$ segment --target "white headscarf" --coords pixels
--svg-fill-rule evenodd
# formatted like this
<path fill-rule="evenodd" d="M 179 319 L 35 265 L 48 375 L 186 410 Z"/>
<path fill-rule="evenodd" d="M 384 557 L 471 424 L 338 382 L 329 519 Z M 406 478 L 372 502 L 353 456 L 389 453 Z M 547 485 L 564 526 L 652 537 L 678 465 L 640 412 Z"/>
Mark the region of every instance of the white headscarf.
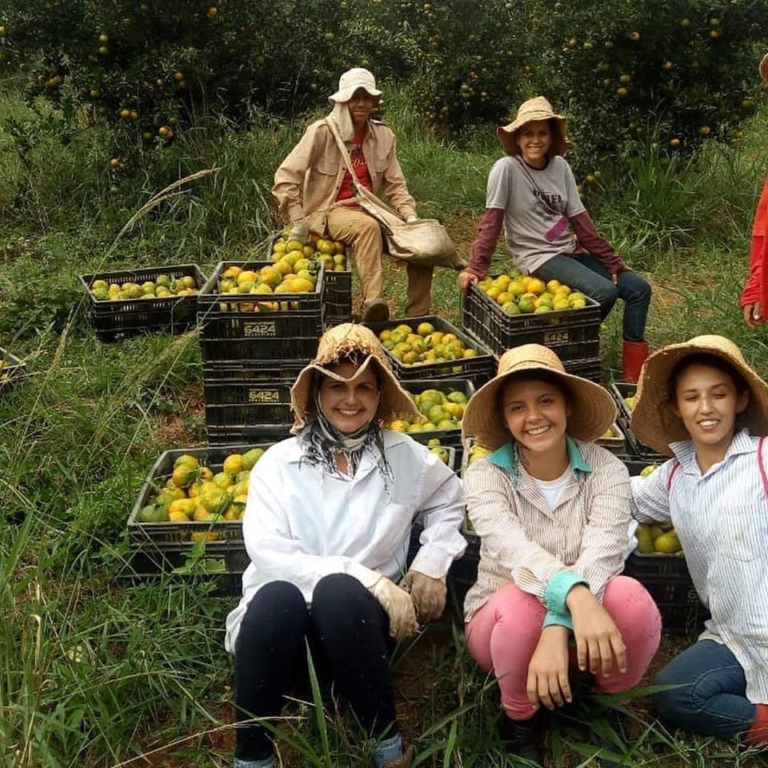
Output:
<path fill-rule="evenodd" d="M 349 143 L 353 140 L 355 132 L 353 123 L 349 108 L 348 102 L 335 102 L 332 111 L 328 117 L 335 122 L 339 129 L 341 136 L 345 143 Z"/>

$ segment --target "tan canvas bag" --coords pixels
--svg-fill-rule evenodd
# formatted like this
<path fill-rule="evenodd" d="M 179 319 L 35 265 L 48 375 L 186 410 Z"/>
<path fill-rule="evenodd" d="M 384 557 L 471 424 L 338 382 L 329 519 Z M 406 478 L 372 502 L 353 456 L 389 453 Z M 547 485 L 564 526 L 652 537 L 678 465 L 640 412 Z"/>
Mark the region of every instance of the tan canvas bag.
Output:
<path fill-rule="evenodd" d="M 358 183 L 357 177 L 352 167 L 349 154 L 334 121 L 326 118 L 326 123 L 333 134 L 351 177 L 356 193 L 356 197 L 344 203 L 357 203 L 367 213 L 377 220 L 382 228 L 387 251 L 392 257 L 421 266 L 436 266 L 452 268 L 458 270 L 465 268 L 467 264 L 459 255 L 447 232 L 441 223 L 435 219 L 422 219 L 412 222 L 406 222 L 390 207 L 377 197 L 374 193 Z"/>

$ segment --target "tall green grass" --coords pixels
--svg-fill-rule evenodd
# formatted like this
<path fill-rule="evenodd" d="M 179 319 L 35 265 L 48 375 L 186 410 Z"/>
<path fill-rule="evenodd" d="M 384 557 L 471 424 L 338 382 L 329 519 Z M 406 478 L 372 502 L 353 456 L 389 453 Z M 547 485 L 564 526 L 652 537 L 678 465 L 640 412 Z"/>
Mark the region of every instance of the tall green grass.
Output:
<path fill-rule="evenodd" d="M 31 109 L 7 92 L 0 97 L 0 342 L 28 360 L 29 378 L 0 398 L 0 765 L 14 768 L 166 765 L 225 765 L 231 750 L 231 666 L 223 650 L 223 620 L 234 601 L 214 597 L 205 578 L 134 585 L 117 578 L 129 555 L 125 521 L 147 470 L 162 449 L 202 441 L 200 362 L 196 336 L 138 338 L 118 344 L 100 344 L 85 321 L 77 275 L 97 268 L 194 260 L 209 268 L 221 258 L 248 253 L 277 225 L 269 189 L 274 168 L 300 134 L 302 124 L 277 124 L 263 116 L 250 133 L 234 134 L 224 124 L 202 124 L 124 179 L 113 194 L 107 166 L 114 140 L 111 129 L 65 131 L 48 108 Z M 626 174 L 606 179 L 586 200 L 597 221 L 631 263 L 647 271 L 655 287 L 648 337 L 656 344 L 715 329 L 737 340 L 760 371 L 768 372 L 765 334 L 746 331 L 738 313 L 738 292 L 746 272 L 749 224 L 758 187 L 768 168 L 764 144 L 768 115 L 758 114 L 744 140 L 731 148 L 708 144 L 698 159 L 665 164 L 657 151 L 631 159 Z M 452 639 L 424 652 L 429 633 L 395 661 L 396 680 L 403 681 L 409 664 L 418 671 L 419 687 L 400 692 L 406 736 L 419 747 L 419 766 L 509 766 L 494 731 L 498 707 L 496 688 L 470 661 L 457 626 Z M 440 142 L 424 134 L 402 95 L 394 93 L 385 116 L 397 131 L 402 163 L 423 214 L 440 216 L 461 242 L 468 242 L 483 206 L 486 174 L 500 152 L 491 127 L 459 144 Z M 754 765 L 754 756 L 729 746 L 664 731 L 640 703 L 628 737 L 617 734 L 616 747 L 636 766 Z M 367 764 L 352 721 L 316 700 L 294 707 L 280 730 L 297 743 L 290 765 L 302 765 L 301 750 L 325 764 Z M 585 765 L 595 748 L 586 732 L 602 719 L 593 703 L 555 721 L 550 739 L 553 766 Z M 115 243 L 116 235 L 135 211 L 166 184 L 208 167 L 222 170 L 185 186 L 183 193 L 162 203 Z M 461 317 L 454 272 L 439 271 L 434 292 L 436 311 L 455 320 Z M 602 351 L 609 372 L 618 359 L 619 309 L 606 322 Z M 404 269 L 389 264 L 387 278 L 395 305 L 404 305 Z M 497 265 L 508 263 L 501 247 Z"/>

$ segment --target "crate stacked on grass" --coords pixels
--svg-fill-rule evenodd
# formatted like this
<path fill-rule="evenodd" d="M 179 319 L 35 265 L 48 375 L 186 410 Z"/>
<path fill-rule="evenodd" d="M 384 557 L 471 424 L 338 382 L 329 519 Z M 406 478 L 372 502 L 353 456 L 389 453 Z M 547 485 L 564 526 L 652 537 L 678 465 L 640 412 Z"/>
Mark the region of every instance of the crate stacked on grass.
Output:
<path fill-rule="evenodd" d="M 282 428 L 286 434 L 292 420 L 290 405 L 290 388 L 299 372 L 315 355 L 319 338 L 323 331 L 323 313 L 324 269 L 320 263 L 315 265 L 316 271 L 286 272 L 287 266 L 269 262 L 221 262 L 200 293 L 198 319 L 201 326 L 200 341 L 202 350 L 205 409 L 209 443 L 220 444 L 248 441 L 264 427 Z"/>
<path fill-rule="evenodd" d="M 617 421 L 625 435 L 630 456 L 637 456 L 649 463 L 663 463 L 668 457 L 641 443 L 633 433 L 631 429 L 631 416 L 634 408 L 637 384 L 633 383 L 617 382 L 612 385 L 611 392 L 617 404 L 618 410 Z"/>
<path fill-rule="evenodd" d="M 544 291 L 546 284 L 536 278 L 514 278 L 509 275 L 496 275 L 476 285 L 471 284 L 463 301 L 463 326 L 472 336 L 486 345 L 494 355 L 501 356 L 507 349 L 534 342 L 548 347 L 558 354 L 567 371 L 594 380 L 599 380 L 601 371 L 599 351 L 600 310 L 597 302 L 582 294 L 572 292 L 560 295 Z M 525 284 L 539 293 L 528 292 L 514 296 L 511 292 L 502 290 L 504 280 L 507 288 L 518 285 L 518 280 L 529 280 Z"/>
<path fill-rule="evenodd" d="M 0 347 L 0 393 L 6 392 L 23 377 L 26 366 L 24 362 L 4 349 Z"/>
<path fill-rule="evenodd" d="M 689 573 L 683 552 L 671 526 L 640 526 L 636 534 L 638 546 L 629 556 L 625 564 L 624 574 L 633 577 L 644 585 L 655 601 L 660 611 L 664 630 L 673 634 L 691 635 L 700 632 L 709 614 L 700 601 Z M 624 462 L 632 476 L 650 474 L 659 466 L 644 459 L 631 459 Z"/>
<path fill-rule="evenodd" d="M 80 276 L 81 284 L 88 296 L 89 319 L 101 341 L 112 341 L 137 334 L 161 331 L 173 333 L 181 333 L 195 326 L 198 294 L 207 278 L 196 264 L 185 264 L 85 274 Z"/>
<path fill-rule="evenodd" d="M 411 381 L 453 379 L 465 379 L 470 381 L 478 388 L 491 378 L 495 371 L 495 360 L 489 350 L 481 343 L 473 339 L 449 322 L 437 316 L 431 315 L 419 317 L 366 324 L 378 337 L 398 379 L 404 382 Z"/>
<path fill-rule="evenodd" d="M 269 241 L 268 258 L 274 263 L 286 258 L 294 265 L 302 259 L 322 263 L 324 269 L 325 281 L 323 298 L 324 310 L 324 322 L 326 327 L 352 321 L 352 288 L 351 251 L 341 242 L 318 238 L 312 235 L 309 243 L 303 244 L 298 241 L 291 241 L 289 230 L 272 235 Z"/>
<path fill-rule="evenodd" d="M 457 461 L 460 467 L 463 455 L 461 424 L 465 407 L 475 390 L 473 383 L 467 379 L 436 379 L 434 380 L 404 381 L 401 386 L 414 398 L 417 408 L 422 415 L 422 419 L 394 419 L 386 423 L 385 426 L 408 434 L 419 442 L 429 445 L 436 444 L 456 449 Z"/>
<path fill-rule="evenodd" d="M 205 573 L 223 575 L 231 581 L 248 565 L 243 540 L 241 517 L 245 507 L 250 471 L 266 450 L 280 438 L 265 432 L 262 438 L 245 445 L 168 450 L 162 453 L 150 470 L 127 521 L 128 534 L 133 550 L 130 567 L 125 568 L 124 576 L 133 578 L 170 571 L 190 576 Z"/>

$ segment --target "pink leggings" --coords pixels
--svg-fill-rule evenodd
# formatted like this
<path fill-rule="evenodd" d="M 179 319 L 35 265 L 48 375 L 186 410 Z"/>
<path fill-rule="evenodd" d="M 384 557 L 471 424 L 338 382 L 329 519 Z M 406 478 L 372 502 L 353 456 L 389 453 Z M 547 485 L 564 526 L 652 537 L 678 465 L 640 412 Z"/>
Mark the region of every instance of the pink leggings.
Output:
<path fill-rule="evenodd" d="M 509 717 L 515 720 L 529 719 L 537 711 L 531 706 L 526 693 L 528 667 L 539 640 L 546 609 L 536 597 L 521 590 L 510 582 L 495 592 L 487 603 L 473 617 L 465 629 L 468 648 L 480 667 L 497 676 L 501 693 L 501 703 Z M 616 576 L 606 585 L 603 604 L 622 635 L 627 651 L 627 672 L 623 674 L 614 669 L 608 677 L 596 676 L 595 689 L 602 693 L 615 693 L 625 691 L 636 685 L 644 675 L 659 645 L 662 622 L 658 609 L 650 595 L 640 583 L 628 577 Z M 571 664 L 576 666 L 575 647 L 571 652 Z"/>

